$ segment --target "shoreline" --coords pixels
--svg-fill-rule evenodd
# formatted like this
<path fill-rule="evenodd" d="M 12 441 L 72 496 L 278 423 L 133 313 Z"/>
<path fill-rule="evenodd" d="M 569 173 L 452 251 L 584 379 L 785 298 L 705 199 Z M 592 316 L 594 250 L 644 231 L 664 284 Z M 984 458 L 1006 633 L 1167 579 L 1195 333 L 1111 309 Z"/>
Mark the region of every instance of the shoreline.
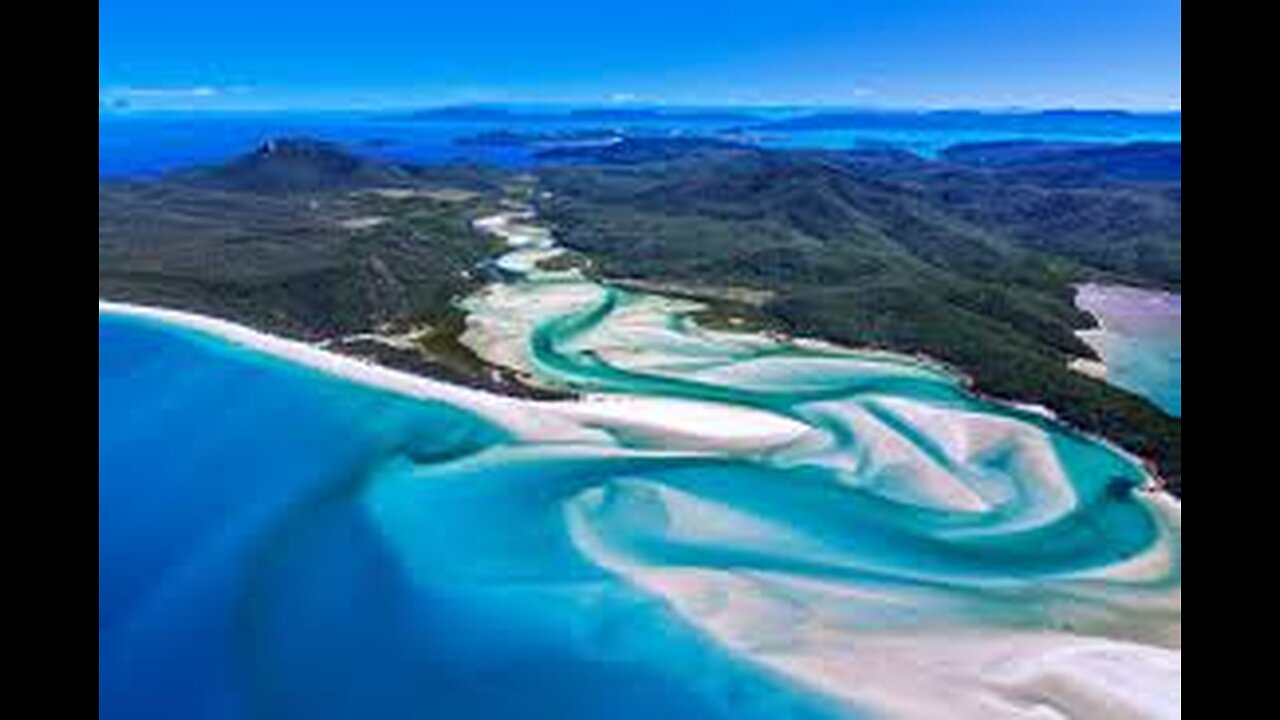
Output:
<path fill-rule="evenodd" d="M 504 426 L 501 416 L 502 410 L 508 410 L 513 400 L 403 371 L 395 370 L 372 362 L 330 351 L 305 342 L 274 335 L 231 321 L 186 311 L 99 299 L 99 314 L 152 321 L 204 334 L 330 375 L 419 399 L 452 402 Z"/>
<path fill-rule="evenodd" d="M 1095 326 L 1077 329 L 1074 333 L 1087 343 L 1083 335 L 1087 333 L 1107 333 L 1126 334 L 1125 323 L 1117 322 L 1117 318 L 1126 316 L 1165 319 L 1174 315 L 1181 316 L 1181 294 L 1161 289 L 1152 289 L 1128 285 L 1087 282 L 1073 285 L 1075 292 L 1073 303 L 1078 310 L 1090 316 L 1094 320 Z"/>
<path fill-rule="evenodd" d="M 582 394 L 568 400 L 536 400 L 504 395 L 385 366 L 374 361 L 327 350 L 305 342 L 277 336 L 235 322 L 192 312 L 99 299 L 99 313 L 148 320 L 206 334 L 224 341 L 348 381 L 420 400 L 453 403 L 526 440 L 599 444 L 603 435 L 618 433 L 660 441 L 677 451 L 747 453 L 784 446 L 802 439 L 811 429 L 796 421 L 769 412 L 707 401 L 619 394 Z M 1168 490 L 1168 482 L 1158 471 L 1157 462 L 1134 453 L 1105 437 L 1066 422 L 1052 408 L 1020 402 L 988 394 L 975 385 L 972 378 L 952 366 L 922 355 L 907 355 L 888 350 L 873 350 L 869 352 L 934 366 L 954 376 L 965 391 L 980 399 L 1020 413 L 1032 415 L 1099 443 L 1139 467 L 1152 479 L 1141 490 L 1163 494 L 1180 504 L 1180 498 Z"/>
<path fill-rule="evenodd" d="M 1116 376 L 1118 352 L 1113 349 L 1108 357 L 1108 339 L 1135 345 L 1152 342 L 1153 337 L 1158 339 L 1161 333 L 1169 333 L 1176 322 L 1178 342 L 1180 348 L 1181 295 L 1170 291 L 1125 285 L 1090 282 L 1073 285 L 1075 295 L 1072 302 L 1077 309 L 1092 318 L 1094 326 L 1076 329 L 1073 334 L 1094 352 L 1097 358 L 1075 357 L 1068 359 L 1067 366 L 1070 370 L 1138 395 L 1159 406 L 1168 414 L 1180 418 L 1181 414 L 1165 408 L 1152 389 L 1144 385 L 1131 387 L 1120 383 L 1124 382 L 1123 374 Z"/>
<path fill-rule="evenodd" d="M 540 401 L 500 395 L 391 368 L 370 361 L 329 351 L 303 342 L 272 335 L 234 322 L 190 312 L 99 299 L 99 314 L 152 321 L 203 334 L 335 377 L 420 400 L 450 403 L 467 410 L 527 441 L 597 444 L 616 433 L 655 439 L 680 452 L 754 452 L 795 442 L 811 430 L 797 421 L 764 411 L 713 402 L 631 395 L 585 394 L 574 400 Z"/>
<path fill-rule="evenodd" d="M 1081 634 L 1055 627 L 945 632 L 865 633 L 855 625 L 846 628 L 824 610 L 857 598 L 858 589 L 777 573 L 636 565 L 593 529 L 593 512 L 606 498 L 603 487 L 576 497 L 565 509 L 571 538 L 588 558 L 666 603 L 685 621 L 735 656 L 744 656 L 786 679 L 855 706 L 863 697 L 843 690 L 850 678 L 871 672 L 889 690 L 875 697 L 888 708 L 912 709 L 911 694 L 972 686 L 982 690 L 976 716 L 995 708 L 1013 707 L 1024 691 L 1059 697 L 1072 708 L 1089 697 L 1114 708 L 1117 719 L 1130 710 L 1163 718 L 1180 671 L 1180 587 L 1154 596 L 1152 608 L 1177 602 L 1177 625 L 1166 634 L 1168 645 L 1137 637 Z M 196 333 L 344 379 L 416 398 L 454 402 L 472 411 L 492 413 L 502 427 L 521 425 L 536 439 L 547 441 L 550 432 L 563 430 L 558 447 L 573 452 L 624 454 L 643 452 L 676 457 L 701 451 L 766 451 L 768 443 L 803 442 L 806 425 L 796 437 L 775 415 L 719 404 L 654 397 L 588 395 L 577 401 L 550 403 L 507 398 L 398 371 L 197 313 L 99 300 L 100 317 L 135 318 Z M 678 523 L 697 520 L 710 530 L 692 540 L 733 542 L 740 527 L 732 514 L 717 514 L 715 504 L 687 503 L 678 496 L 664 507 Z M 1111 580 L 1142 582 L 1141 574 L 1156 564 L 1179 562 L 1176 555 L 1144 552 L 1119 565 L 1106 565 L 1095 575 L 1079 575 L 1080 588 Z M 1180 530 L 1180 500 L 1162 492 L 1141 501 Z M 760 649 L 761 632 L 772 638 L 774 627 L 793 627 L 794 651 L 779 654 Z M 634 436 L 649 433 L 663 444 L 659 449 L 618 448 L 613 433 L 620 428 Z M 643 479 L 631 478 L 618 489 L 623 500 L 648 498 Z M 793 625 L 795 602 L 812 603 L 814 621 Z M 864 645 L 874 648 L 870 661 L 857 661 L 846 649 Z M 557 452 L 556 446 L 525 447 L 530 453 Z M 954 666 L 976 667 L 975 673 L 956 675 Z M 917 668 L 921 673 L 901 675 L 900 667 Z M 744 426 L 767 423 L 750 435 Z M 908 677 L 900 685 L 890 681 L 894 677 Z M 728 605 L 714 600 L 731 597 Z M 637 486 L 640 494 L 625 494 Z"/>

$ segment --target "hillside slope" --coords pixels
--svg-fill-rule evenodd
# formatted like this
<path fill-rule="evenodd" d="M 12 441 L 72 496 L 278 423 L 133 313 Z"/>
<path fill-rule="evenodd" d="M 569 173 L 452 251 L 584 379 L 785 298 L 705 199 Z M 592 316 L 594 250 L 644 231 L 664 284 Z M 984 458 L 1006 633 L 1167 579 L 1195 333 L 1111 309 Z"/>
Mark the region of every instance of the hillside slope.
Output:
<path fill-rule="evenodd" d="M 564 244 L 592 258 L 603 275 L 633 280 L 749 288 L 773 293 L 763 310 L 773 321 L 791 331 L 857 345 L 874 345 L 933 355 L 964 369 L 983 391 L 1006 398 L 1045 404 L 1076 425 L 1104 435 L 1146 457 L 1156 458 L 1170 483 L 1180 486 L 1180 424 L 1147 401 L 1067 370 L 1068 358 L 1094 355 L 1072 332 L 1091 321 L 1074 308 L 1072 283 L 1094 279 L 1180 288 L 1181 228 L 1180 185 L 1163 182 L 1134 183 L 1101 175 L 1078 187 L 1044 180 L 1031 164 L 994 168 L 926 160 L 900 153 L 779 152 L 714 144 L 687 147 L 683 155 L 666 145 L 653 151 L 620 143 L 603 151 L 583 150 L 574 158 L 577 164 L 545 169 L 540 175 L 549 194 L 540 207 L 561 233 Z"/>

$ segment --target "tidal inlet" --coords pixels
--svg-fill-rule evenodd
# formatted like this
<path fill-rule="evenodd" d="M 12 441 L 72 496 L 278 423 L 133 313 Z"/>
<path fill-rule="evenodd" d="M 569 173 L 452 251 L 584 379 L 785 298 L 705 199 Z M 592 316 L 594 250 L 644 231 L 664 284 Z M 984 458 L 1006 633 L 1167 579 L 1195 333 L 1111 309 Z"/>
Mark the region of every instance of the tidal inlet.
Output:
<path fill-rule="evenodd" d="M 1181 716 L 1181 508 L 1139 459 L 1036 408 L 975 395 L 960 374 L 931 360 L 701 322 L 699 301 L 614 287 L 577 269 L 529 207 L 481 218 L 476 227 L 505 244 L 496 279 L 458 302 L 467 317 L 462 339 L 484 361 L 575 399 L 519 399 L 411 375 L 213 318 L 144 306 L 99 301 L 99 696 L 103 718 L 734 718 L 1175 718 Z M 1126 385 L 1122 350 L 1107 338 L 1101 351 L 1114 382 Z"/>
<path fill-rule="evenodd" d="M 1100 355 L 1101 361 L 1073 360 L 1075 369 L 1148 398 L 1173 417 L 1181 417 L 1181 294 L 1115 285 L 1086 284 L 1077 288 L 1076 303 L 1078 307 L 1094 316 L 1098 324 L 1096 328 L 1079 331 L 1078 335 Z"/>

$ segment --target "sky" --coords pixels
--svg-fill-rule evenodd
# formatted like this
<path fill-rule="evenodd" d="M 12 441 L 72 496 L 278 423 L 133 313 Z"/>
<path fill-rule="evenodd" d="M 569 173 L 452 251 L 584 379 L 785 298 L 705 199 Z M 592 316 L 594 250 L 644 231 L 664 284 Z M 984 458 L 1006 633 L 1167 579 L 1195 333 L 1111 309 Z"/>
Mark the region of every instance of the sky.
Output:
<path fill-rule="evenodd" d="M 569 0 L 182 0 L 99 0 L 99 102 L 122 102 L 138 108 L 224 109 L 421 107 L 463 103 L 545 102 L 695 105 L 813 105 L 908 108 L 1072 107 L 1076 108 L 1181 109 L 1181 0 Z"/>

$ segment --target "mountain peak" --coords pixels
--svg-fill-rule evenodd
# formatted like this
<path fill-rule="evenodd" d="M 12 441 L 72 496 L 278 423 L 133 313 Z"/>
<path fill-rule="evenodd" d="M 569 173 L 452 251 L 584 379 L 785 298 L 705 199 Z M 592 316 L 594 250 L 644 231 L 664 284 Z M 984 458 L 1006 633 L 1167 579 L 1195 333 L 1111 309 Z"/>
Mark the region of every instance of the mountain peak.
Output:
<path fill-rule="evenodd" d="M 184 179 L 227 189 L 263 192 L 300 192 L 404 184 L 412 179 L 404 169 L 382 160 L 354 155 L 337 143 L 306 137 L 280 137 L 265 140 L 253 150 L 222 165 L 202 169 L 185 174 Z"/>

